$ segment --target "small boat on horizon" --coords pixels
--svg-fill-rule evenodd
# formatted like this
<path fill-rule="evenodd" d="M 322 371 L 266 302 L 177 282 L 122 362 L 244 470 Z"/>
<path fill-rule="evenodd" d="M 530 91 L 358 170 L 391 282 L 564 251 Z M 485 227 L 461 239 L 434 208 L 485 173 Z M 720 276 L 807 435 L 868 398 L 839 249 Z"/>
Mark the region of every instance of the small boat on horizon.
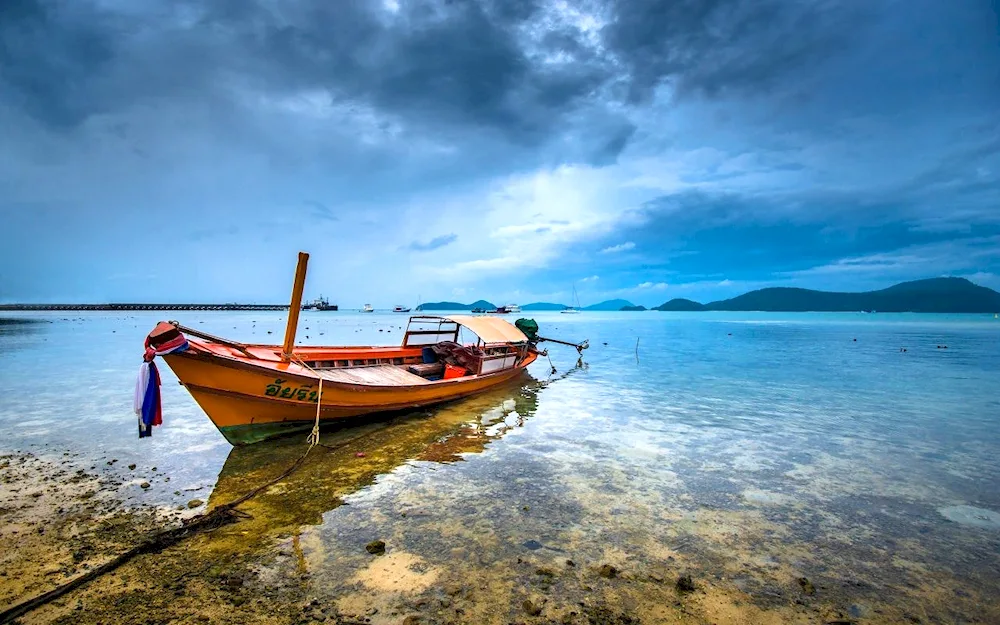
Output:
<path fill-rule="evenodd" d="M 398 305 L 393 308 L 393 312 L 396 313 L 407 313 L 411 311 L 411 308 Z"/>
<path fill-rule="evenodd" d="M 363 308 L 362 312 L 367 313 L 373 313 L 374 309 L 371 305 L 366 303 Z"/>
<path fill-rule="evenodd" d="M 559 312 L 563 314 L 579 314 L 581 310 L 579 299 L 574 284 L 572 288 L 573 296 L 573 301 L 574 305 L 566 308 Z"/>
<path fill-rule="evenodd" d="M 494 310 L 490 311 L 483 311 L 489 314 L 514 314 L 521 313 L 521 309 L 519 305 L 515 304 L 509 304 L 507 305 L 498 307 Z"/>

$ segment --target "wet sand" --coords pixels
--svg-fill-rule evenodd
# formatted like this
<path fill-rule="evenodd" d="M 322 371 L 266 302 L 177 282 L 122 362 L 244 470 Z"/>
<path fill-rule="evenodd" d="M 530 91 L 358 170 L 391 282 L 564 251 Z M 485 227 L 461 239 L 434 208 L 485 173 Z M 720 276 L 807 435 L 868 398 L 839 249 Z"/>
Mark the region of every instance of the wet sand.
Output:
<path fill-rule="evenodd" d="M 522 426 L 531 409 L 531 394 L 484 409 L 479 419 L 470 422 L 464 409 L 329 433 L 295 473 L 240 506 L 241 520 L 144 556 L 21 619 L 22 623 L 358 623 L 415 625 L 419 623 L 563 623 L 616 624 L 653 623 L 1000 623 L 1000 608 L 995 600 L 997 554 L 985 554 L 962 575 L 927 564 L 933 544 L 915 540 L 884 543 L 861 522 L 821 517 L 779 493 L 745 490 L 741 509 L 662 507 L 655 493 L 638 491 L 626 476 L 612 472 L 595 479 L 563 477 L 546 486 L 523 484 L 517 497 L 501 497 L 472 483 L 455 484 L 458 494 L 428 487 L 396 489 L 393 480 L 405 482 L 407 471 L 445 469 Z M 8 546 L 0 560 L 0 603 L 4 607 L 48 590 L 136 544 L 144 535 L 231 500 L 278 475 L 305 450 L 298 439 L 262 449 L 234 449 L 209 500 L 169 506 L 140 505 L 125 496 L 148 480 L 170 478 L 149 469 L 119 467 L 117 463 L 81 467 L 71 452 L 18 453 L 0 458 L 0 542 Z M 383 540 L 385 553 L 370 553 L 366 544 Z M 511 483 L 520 480 L 515 467 L 507 467 Z"/>

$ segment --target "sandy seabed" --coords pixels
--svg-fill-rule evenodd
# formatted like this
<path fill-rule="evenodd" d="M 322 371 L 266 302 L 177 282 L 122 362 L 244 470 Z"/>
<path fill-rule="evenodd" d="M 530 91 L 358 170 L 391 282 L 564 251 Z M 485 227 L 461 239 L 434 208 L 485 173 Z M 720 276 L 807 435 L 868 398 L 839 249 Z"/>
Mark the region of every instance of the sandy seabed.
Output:
<path fill-rule="evenodd" d="M 505 427 L 519 427 L 509 411 L 507 421 L 471 424 L 456 420 L 443 431 L 440 419 L 333 436 L 307 458 L 300 470 L 243 504 L 239 521 L 189 538 L 158 553 L 145 555 L 19 619 L 23 623 L 367 623 L 378 624 L 513 623 L 645 624 L 660 623 L 998 623 L 1000 619 L 996 590 L 997 550 L 968 565 L 977 574 L 960 576 L 936 565 L 921 541 L 883 542 L 867 533 L 864 521 L 845 526 L 836 518 L 819 518 L 782 494 L 752 489 L 743 492 L 744 509 L 665 507 L 636 484 L 626 498 L 627 476 L 607 474 L 600 480 L 564 477 L 543 488 L 528 487 L 512 472 L 510 493 L 489 492 L 471 484 L 454 484 L 461 497 L 430 483 L 401 488 L 409 467 L 443 466 L 480 450 Z M 168 487 L 170 477 L 149 467 L 121 467 L 112 459 L 85 467 L 71 452 L 49 450 L 0 457 L 0 544 L 0 608 L 43 593 L 126 550 L 154 530 L 177 525 L 278 475 L 303 449 L 298 442 L 264 456 L 233 454 L 208 501 L 177 489 L 178 505 L 137 505 L 121 494 L 155 486 Z M 365 546 L 373 540 L 385 541 L 385 553 L 370 553 Z"/>

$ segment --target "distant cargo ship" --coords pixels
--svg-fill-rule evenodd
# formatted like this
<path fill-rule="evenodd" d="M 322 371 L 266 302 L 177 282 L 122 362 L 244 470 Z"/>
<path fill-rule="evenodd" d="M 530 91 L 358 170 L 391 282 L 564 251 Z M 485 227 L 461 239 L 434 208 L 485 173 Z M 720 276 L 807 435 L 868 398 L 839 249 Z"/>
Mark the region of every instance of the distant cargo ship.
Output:
<path fill-rule="evenodd" d="M 314 309 L 320 311 L 338 311 L 338 305 L 334 304 L 330 304 L 328 300 L 321 295 L 321 296 L 314 300 L 314 301 L 303 306 L 304 310 Z"/>

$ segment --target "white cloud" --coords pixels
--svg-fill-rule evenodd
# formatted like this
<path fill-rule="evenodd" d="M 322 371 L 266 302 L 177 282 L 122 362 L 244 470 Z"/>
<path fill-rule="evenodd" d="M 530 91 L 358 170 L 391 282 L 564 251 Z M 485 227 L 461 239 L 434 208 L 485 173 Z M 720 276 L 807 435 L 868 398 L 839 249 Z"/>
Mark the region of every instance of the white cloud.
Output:
<path fill-rule="evenodd" d="M 635 244 L 630 241 L 602 249 L 600 253 L 616 253 L 630 250 L 635 248 Z"/>
<path fill-rule="evenodd" d="M 669 283 L 659 282 L 656 283 L 647 281 L 642 283 L 637 286 L 638 289 L 649 290 L 664 290 L 669 287 Z"/>
<path fill-rule="evenodd" d="M 549 266 L 574 243 L 607 235 L 622 222 L 624 210 L 632 204 L 617 195 L 618 179 L 611 171 L 581 166 L 565 166 L 507 178 L 489 184 L 486 189 L 475 189 L 463 197 L 427 200 L 410 208 L 407 219 L 400 224 L 403 228 L 426 232 L 445 225 L 457 234 L 456 242 L 449 246 L 449 257 L 462 260 L 444 264 L 437 259 L 419 259 L 429 265 L 415 265 L 411 268 L 422 280 L 446 282 L 475 282 L 484 278 L 513 274 L 525 268 L 542 269 Z"/>
<path fill-rule="evenodd" d="M 593 275 L 582 279 L 581 282 L 594 282 L 599 280 L 600 279 L 598 275 Z"/>
<path fill-rule="evenodd" d="M 981 271 L 960 276 L 965 278 L 979 285 L 995 289 L 1000 289 L 1000 276 L 994 273 Z"/>

